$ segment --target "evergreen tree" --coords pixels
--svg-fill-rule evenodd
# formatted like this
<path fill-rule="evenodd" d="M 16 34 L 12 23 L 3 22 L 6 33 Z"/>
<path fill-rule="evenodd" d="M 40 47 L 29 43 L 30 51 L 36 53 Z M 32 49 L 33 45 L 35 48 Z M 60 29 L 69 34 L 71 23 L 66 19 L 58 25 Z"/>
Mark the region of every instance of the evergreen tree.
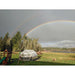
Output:
<path fill-rule="evenodd" d="M 13 35 L 15 36 L 12 38 L 13 49 L 15 50 L 19 50 L 20 47 L 19 47 L 21 43 L 21 39 L 22 37 L 20 32 L 19 31 L 15 34 L 17 35 Z"/>
<path fill-rule="evenodd" d="M 1 36 L 0 39 L 0 51 L 3 50 L 3 40 Z"/>
<path fill-rule="evenodd" d="M 7 41 L 9 38 L 9 33 L 7 32 L 4 37 L 3 39 L 3 43 L 4 51 L 7 47 Z"/>

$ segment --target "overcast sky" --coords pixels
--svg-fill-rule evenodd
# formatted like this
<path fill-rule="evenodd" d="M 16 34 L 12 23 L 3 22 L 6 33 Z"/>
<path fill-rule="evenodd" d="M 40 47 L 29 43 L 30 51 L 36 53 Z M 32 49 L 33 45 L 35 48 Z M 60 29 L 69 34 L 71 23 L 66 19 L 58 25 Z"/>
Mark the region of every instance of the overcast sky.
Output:
<path fill-rule="evenodd" d="M 13 35 L 13 32 L 15 35 L 16 31 L 21 31 L 22 35 L 25 33 L 26 33 L 32 29 L 33 28 L 41 24 L 49 21 L 60 20 L 71 20 L 75 21 L 75 10 L 0 10 L 0 36 L 4 36 L 6 32 L 9 32 L 10 35 Z M 72 35 L 72 37 L 70 37 L 71 40 L 75 40 L 74 38 L 75 36 L 73 36 L 74 35 L 75 30 L 74 32 L 75 27 L 74 29 L 75 26 L 73 26 L 71 27 L 70 25 L 72 24 L 69 24 L 68 29 L 68 31 L 70 31 L 69 30 L 71 31 L 70 32 L 69 32 L 68 32 L 65 33 L 69 35 L 69 33 Z M 46 37 L 43 35 L 45 39 L 41 40 L 43 41 L 47 39 L 50 41 L 53 40 L 51 41 L 55 40 L 54 41 L 59 39 L 60 40 L 61 39 L 62 41 L 64 37 L 60 37 L 60 33 L 58 36 L 60 38 L 54 39 L 52 39 L 54 37 L 57 38 L 55 36 L 51 37 L 51 39 L 46 38 L 47 36 L 46 34 Z M 64 21 L 64 25 L 62 26 L 63 30 L 66 24 Z M 59 26 L 60 25 L 56 26 L 56 29 L 60 28 L 59 27 Z M 41 34 L 39 38 L 42 38 L 42 34 Z M 50 35 L 52 35 L 53 31 L 52 34 L 50 31 Z M 59 32 L 60 31 L 56 32 L 55 33 L 55 34 Z M 73 29 L 73 30 L 72 32 L 72 27 Z M 42 30 L 39 31 L 42 32 Z M 36 34 L 38 32 L 37 30 Z M 49 28 L 48 31 L 50 30 Z M 71 30 L 70 30 L 70 28 L 71 28 Z M 66 31 L 66 29 L 64 30 Z M 46 33 L 45 31 L 44 33 Z M 73 35 L 71 34 L 73 33 Z M 67 36 L 66 37 L 67 39 Z"/>

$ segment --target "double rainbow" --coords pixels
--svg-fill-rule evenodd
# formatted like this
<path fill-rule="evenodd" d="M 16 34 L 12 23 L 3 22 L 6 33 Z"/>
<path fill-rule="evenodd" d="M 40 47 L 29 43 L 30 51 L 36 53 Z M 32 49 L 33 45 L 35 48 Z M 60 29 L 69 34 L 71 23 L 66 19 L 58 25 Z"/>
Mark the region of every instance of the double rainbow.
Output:
<path fill-rule="evenodd" d="M 66 22 L 75 23 L 75 21 L 71 20 L 55 20 L 53 21 L 49 21 L 39 25 L 28 31 L 26 34 L 27 35 L 32 32 L 39 28 L 40 27 L 45 25 L 49 23 L 53 23 L 60 22 Z M 27 22 L 30 21 L 30 20 L 35 18 L 37 16 L 35 15 L 29 18 L 17 27 L 14 31 L 14 32 L 11 33 L 13 34 L 23 25 Z"/>

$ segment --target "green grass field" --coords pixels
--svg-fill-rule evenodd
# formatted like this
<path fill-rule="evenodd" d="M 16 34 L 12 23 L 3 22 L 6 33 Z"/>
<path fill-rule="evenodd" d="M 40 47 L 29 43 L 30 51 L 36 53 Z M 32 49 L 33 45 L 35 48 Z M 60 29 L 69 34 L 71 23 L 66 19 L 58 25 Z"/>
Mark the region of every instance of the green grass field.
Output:
<path fill-rule="evenodd" d="M 75 65 L 75 53 L 61 53 L 47 52 L 42 52 L 42 54 L 40 58 L 35 61 L 19 61 L 18 63 L 19 54 L 12 54 L 12 56 L 13 62 L 10 64 L 8 65 Z"/>

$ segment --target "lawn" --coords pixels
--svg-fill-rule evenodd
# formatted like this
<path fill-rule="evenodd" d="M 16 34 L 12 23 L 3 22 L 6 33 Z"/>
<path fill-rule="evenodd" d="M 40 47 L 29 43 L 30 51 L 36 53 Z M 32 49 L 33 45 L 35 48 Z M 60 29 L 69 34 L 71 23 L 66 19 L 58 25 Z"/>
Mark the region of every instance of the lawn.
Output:
<path fill-rule="evenodd" d="M 15 54 L 12 54 L 12 63 L 8 64 L 11 65 L 75 65 L 75 53 L 61 53 L 47 52 L 42 52 L 41 57 L 35 61 L 19 61 L 18 63 L 19 53 Z"/>

